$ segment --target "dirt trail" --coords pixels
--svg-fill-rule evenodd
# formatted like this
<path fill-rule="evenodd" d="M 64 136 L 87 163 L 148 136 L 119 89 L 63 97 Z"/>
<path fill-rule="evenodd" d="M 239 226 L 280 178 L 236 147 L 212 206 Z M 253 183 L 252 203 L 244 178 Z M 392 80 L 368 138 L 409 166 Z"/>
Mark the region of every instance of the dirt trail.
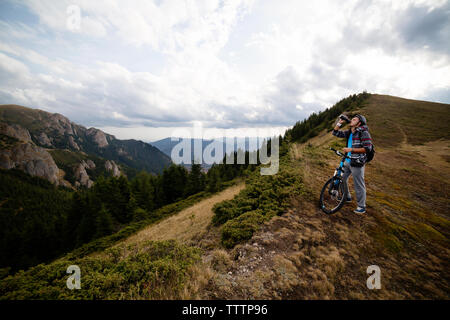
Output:
<path fill-rule="evenodd" d="M 222 201 L 231 199 L 235 196 L 246 186 L 243 182 L 226 189 L 215 195 L 179 212 L 179 213 L 150 226 L 129 237 L 117 245 L 137 243 L 149 240 L 165 240 L 174 239 L 183 242 L 191 241 L 194 237 L 199 237 L 206 232 L 207 227 L 211 222 L 213 215 L 212 207 L 217 203 Z"/>

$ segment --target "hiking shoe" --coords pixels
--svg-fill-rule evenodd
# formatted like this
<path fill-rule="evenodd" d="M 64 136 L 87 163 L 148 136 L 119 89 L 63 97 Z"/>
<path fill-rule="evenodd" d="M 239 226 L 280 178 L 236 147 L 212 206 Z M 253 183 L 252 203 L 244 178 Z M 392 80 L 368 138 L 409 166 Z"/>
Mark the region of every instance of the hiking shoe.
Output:
<path fill-rule="evenodd" d="M 360 207 L 358 206 L 354 211 L 354 213 L 362 214 L 366 212 L 365 208 L 364 207 Z"/>

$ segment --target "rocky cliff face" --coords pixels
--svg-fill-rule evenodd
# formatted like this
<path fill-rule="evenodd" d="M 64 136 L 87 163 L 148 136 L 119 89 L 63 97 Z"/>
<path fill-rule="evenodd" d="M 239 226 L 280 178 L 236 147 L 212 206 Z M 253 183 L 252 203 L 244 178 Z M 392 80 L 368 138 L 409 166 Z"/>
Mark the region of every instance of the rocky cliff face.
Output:
<path fill-rule="evenodd" d="M 70 187 L 70 183 L 64 180 L 64 172 L 58 168 L 53 158 L 47 150 L 39 146 L 34 143 L 28 130 L 16 124 L 8 124 L 0 122 L 0 134 L 14 138 L 16 140 L 7 146 L 0 147 L 0 168 L 7 169 L 11 169 L 15 168 L 23 171 L 33 176 L 38 176 L 48 180 L 53 183 Z M 49 139 L 43 132 L 40 138 L 43 144 L 51 144 Z"/>
<path fill-rule="evenodd" d="M 55 113 L 49 115 L 49 127 L 53 129 L 56 129 L 60 135 L 68 134 L 69 135 L 74 135 L 72 124 L 69 119 L 60 114 Z"/>
<path fill-rule="evenodd" d="M 69 136 L 69 146 L 75 150 L 79 151 L 80 149 L 80 148 L 76 142 L 75 141 L 73 137 L 74 136 Z"/>
<path fill-rule="evenodd" d="M 58 176 L 59 170 L 50 154 L 44 149 L 30 142 L 19 141 L 11 149 L 0 149 L 0 167 L 6 169 L 16 168 L 24 171 L 33 176 L 38 176 L 46 179 L 58 185 L 60 181 Z"/>
<path fill-rule="evenodd" d="M 0 121 L 8 125 L 0 129 L 0 133 L 14 137 L 21 141 L 32 142 L 37 146 L 48 149 L 68 150 L 91 155 L 112 161 L 116 164 L 117 171 L 111 162 L 111 169 L 114 174 L 119 174 L 118 164 L 139 170 L 144 170 L 154 173 L 162 173 L 163 169 L 171 164 L 171 159 L 158 149 L 142 141 L 130 140 L 120 140 L 96 128 L 87 128 L 70 121 L 69 119 L 58 113 L 50 113 L 40 110 L 14 105 L 0 105 Z"/>
<path fill-rule="evenodd" d="M 35 138 L 40 145 L 48 147 L 52 146 L 52 140 L 54 139 L 50 140 L 49 138 L 46 134 L 45 132 L 41 132 L 38 136 L 35 136 Z"/>
<path fill-rule="evenodd" d="M 57 166 L 51 154 L 44 148 L 35 144 L 28 130 L 19 125 L 0 122 L 0 134 L 6 136 L 14 138 L 7 145 L 3 145 L 0 149 L 0 168 L 7 169 L 19 169 L 33 176 L 38 176 L 44 178 L 57 185 L 62 185 L 67 187 L 71 187 L 70 183 L 64 179 L 66 173 Z M 75 180 L 74 185 L 77 187 L 83 186 L 89 188 L 95 183 L 87 173 L 86 169 L 95 169 L 96 165 L 92 160 L 88 159 L 80 162 L 72 169 Z M 52 115 L 51 122 L 47 122 L 44 126 L 51 126 L 53 125 L 58 134 L 73 134 L 73 129 L 71 123 L 65 118 L 60 115 Z M 88 134 L 99 147 L 104 147 L 108 145 L 106 135 L 101 131 L 94 128 L 87 130 Z M 49 137 L 45 132 L 41 132 L 33 137 L 42 146 L 53 147 L 54 139 Z M 113 161 L 107 160 L 105 163 L 105 171 L 111 171 L 113 176 L 118 178 L 122 173 L 117 164 Z M 76 150 L 81 150 L 72 135 L 70 135 L 68 140 L 71 147 Z"/>
<path fill-rule="evenodd" d="M 21 125 L 13 124 L 9 125 L 5 123 L 0 123 L 0 133 L 8 136 L 13 137 L 20 141 L 29 142 L 33 141 L 32 140 L 30 134 L 28 130 L 20 126 Z"/>
<path fill-rule="evenodd" d="M 100 130 L 93 128 L 91 128 L 86 131 L 87 135 L 91 138 L 93 142 L 97 144 L 100 148 L 104 148 L 104 147 L 108 146 L 108 141 L 107 141 L 105 133 Z"/>
<path fill-rule="evenodd" d="M 106 134 L 100 130 L 95 128 L 87 129 L 70 121 L 69 119 L 58 113 L 49 113 L 44 111 L 17 106 L 5 106 L 6 110 L 0 113 L 0 121 L 3 121 L 11 127 L 15 135 L 22 135 L 18 140 L 26 141 L 24 133 L 17 131 L 14 127 L 15 123 L 21 125 L 21 127 L 29 130 L 28 137 L 28 141 L 32 140 L 39 146 L 57 148 L 67 148 L 73 150 L 81 150 L 83 145 L 92 144 L 102 148 L 108 146 L 108 139 L 114 139 L 114 137 Z M 11 136 L 12 132 L 6 133 Z"/>

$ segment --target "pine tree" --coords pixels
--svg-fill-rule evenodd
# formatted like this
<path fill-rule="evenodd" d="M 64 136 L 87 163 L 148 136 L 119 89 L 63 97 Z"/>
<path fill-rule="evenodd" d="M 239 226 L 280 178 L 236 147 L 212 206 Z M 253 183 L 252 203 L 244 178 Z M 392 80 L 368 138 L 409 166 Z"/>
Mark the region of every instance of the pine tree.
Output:
<path fill-rule="evenodd" d="M 171 203 L 182 197 L 185 193 L 185 191 L 187 180 L 187 175 L 188 177 L 187 170 L 182 166 L 173 164 L 167 168 L 163 171 L 162 180 L 162 187 L 165 199 L 165 203 Z"/>
<path fill-rule="evenodd" d="M 80 192 L 75 192 L 72 199 L 72 204 L 67 217 L 65 229 L 65 236 L 64 243 L 67 248 L 73 248 L 76 246 L 77 238 L 77 230 L 82 218 L 83 212 L 86 209 L 83 205 L 83 201 Z"/>
<path fill-rule="evenodd" d="M 188 196 L 199 192 L 203 190 L 204 190 L 205 185 L 204 187 L 205 180 L 204 179 L 204 175 L 201 170 L 201 165 L 199 164 L 192 163 L 191 167 L 191 171 L 189 172 L 188 177 L 186 188 L 186 194 L 184 195 Z"/>
<path fill-rule="evenodd" d="M 144 172 L 140 172 L 133 180 L 131 184 L 133 194 L 135 195 L 137 205 L 142 208 L 148 211 L 152 211 L 156 206 L 155 199 L 156 185 L 156 181 L 151 174 Z"/>
<path fill-rule="evenodd" d="M 215 192 L 219 190 L 221 182 L 219 170 L 220 170 L 218 166 L 216 165 L 214 165 L 209 169 L 208 174 L 208 182 L 207 191 L 211 192 Z"/>
<path fill-rule="evenodd" d="M 100 210 L 97 214 L 96 221 L 96 232 L 94 236 L 94 238 L 98 238 L 107 235 L 111 234 L 113 230 L 113 223 L 112 218 L 110 212 L 106 209 L 104 204 L 102 204 Z"/>

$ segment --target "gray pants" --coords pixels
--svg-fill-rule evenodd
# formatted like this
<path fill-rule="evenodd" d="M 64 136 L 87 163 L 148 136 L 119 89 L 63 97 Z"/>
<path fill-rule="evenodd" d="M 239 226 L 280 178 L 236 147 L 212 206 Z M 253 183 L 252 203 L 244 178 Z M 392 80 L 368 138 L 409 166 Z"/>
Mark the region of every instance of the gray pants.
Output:
<path fill-rule="evenodd" d="M 354 185 L 356 194 L 357 204 L 360 207 L 366 207 L 366 191 L 364 177 L 364 172 L 365 166 L 359 167 L 353 167 L 345 160 L 344 167 L 344 171 L 342 176 L 344 183 L 344 191 L 347 197 L 351 199 L 351 195 L 348 189 L 348 179 L 351 173 L 353 177 Z"/>

